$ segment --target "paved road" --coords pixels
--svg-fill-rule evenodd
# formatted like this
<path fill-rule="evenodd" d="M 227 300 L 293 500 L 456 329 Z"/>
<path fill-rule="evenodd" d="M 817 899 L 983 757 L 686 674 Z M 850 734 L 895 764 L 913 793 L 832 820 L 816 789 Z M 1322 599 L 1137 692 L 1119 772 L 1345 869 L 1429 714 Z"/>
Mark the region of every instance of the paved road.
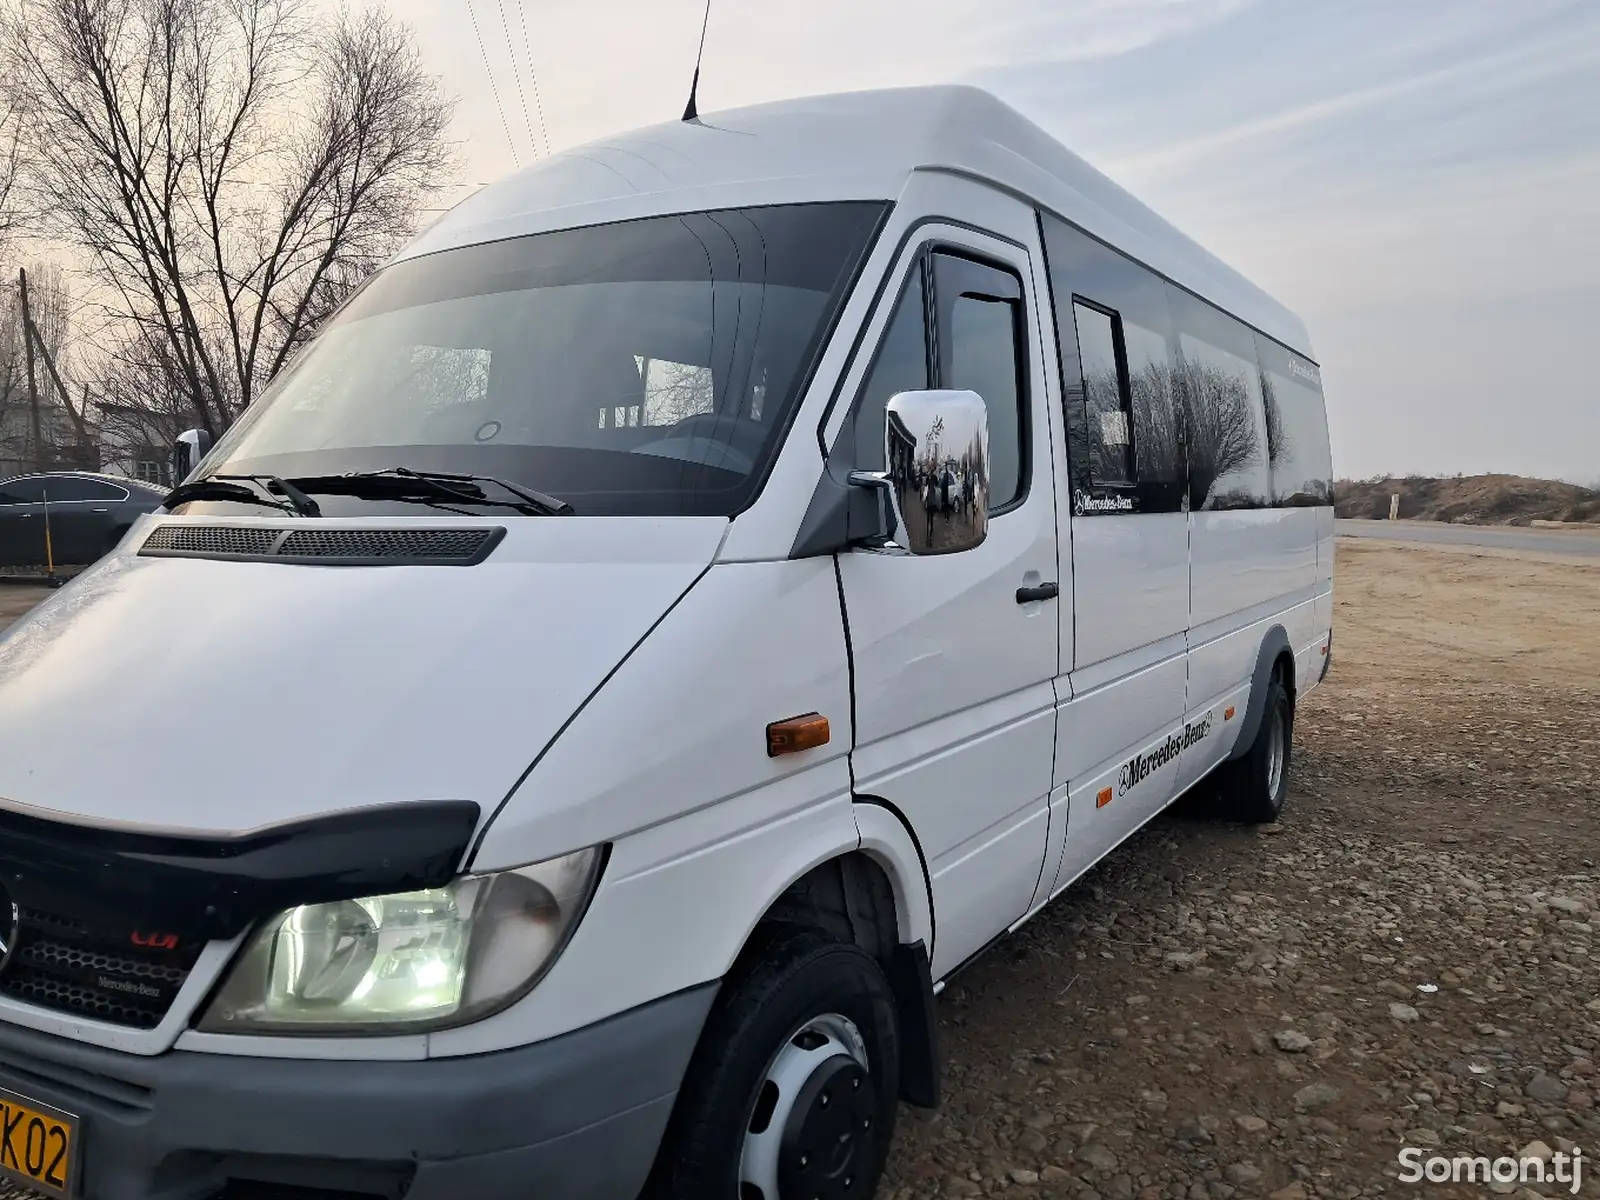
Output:
<path fill-rule="evenodd" d="M 1341 536 L 1489 547 L 1537 552 L 1600 556 L 1600 533 L 1555 531 L 1513 527 L 1457 525 L 1438 522 L 1354 520 L 1336 520 L 1336 533 Z"/>

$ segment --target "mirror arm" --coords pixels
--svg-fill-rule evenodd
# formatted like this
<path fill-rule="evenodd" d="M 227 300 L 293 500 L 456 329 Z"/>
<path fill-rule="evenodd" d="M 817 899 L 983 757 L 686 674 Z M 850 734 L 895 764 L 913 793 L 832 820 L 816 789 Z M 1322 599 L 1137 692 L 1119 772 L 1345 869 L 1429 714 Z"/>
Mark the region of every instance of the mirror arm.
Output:
<path fill-rule="evenodd" d="M 851 470 L 847 477 L 848 484 L 855 488 L 869 489 L 874 493 L 876 518 L 873 528 L 851 539 L 852 543 L 868 548 L 881 549 L 897 547 L 893 537 L 896 524 L 892 499 L 893 479 L 888 471 Z"/>

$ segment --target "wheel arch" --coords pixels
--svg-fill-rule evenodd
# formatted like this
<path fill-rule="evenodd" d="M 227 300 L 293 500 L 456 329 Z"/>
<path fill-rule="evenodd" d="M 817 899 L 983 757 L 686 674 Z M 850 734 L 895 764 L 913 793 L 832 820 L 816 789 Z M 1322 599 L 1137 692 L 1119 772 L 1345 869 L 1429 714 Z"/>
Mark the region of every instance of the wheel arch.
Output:
<path fill-rule="evenodd" d="M 901 1039 L 900 1099 L 928 1109 L 938 1104 L 940 1066 L 931 971 L 932 915 L 925 864 L 916 840 L 903 819 L 889 807 L 868 801 L 855 804 L 860 839 L 857 847 L 817 863 L 783 888 L 753 927 L 745 945 L 755 941 L 763 929 L 775 924 L 810 925 L 871 952 L 884 971 L 894 993 Z"/>
<path fill-rule="evenodd" d="M 1246 708 L 1229 760 L 1237 760 L 1247 754 L 1254 742 L 1264 711 L 1269 683 L 1274 669 L 1281 665 L 1286 687 L 1292 705 L 1296 691 L 1294 654 L 1286 631 L 1281 624 L 1275 624 L 1267 630 L 1260 644 L 1252 674 L 1250 692 Z"/>

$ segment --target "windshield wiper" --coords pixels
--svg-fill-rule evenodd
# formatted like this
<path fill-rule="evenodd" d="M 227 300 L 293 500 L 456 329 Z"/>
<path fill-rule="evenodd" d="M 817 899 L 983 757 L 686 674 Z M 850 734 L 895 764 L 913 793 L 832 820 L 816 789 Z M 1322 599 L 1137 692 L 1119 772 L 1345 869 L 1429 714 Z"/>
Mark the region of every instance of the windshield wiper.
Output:
<path fill-rule="evenodd" d="M 446 501 L 514 508 L 528 515 L 574 515 L 573 507 L 559 498 L 488 475 L 417 471 L 403 466 L 385 469 L 339 475 L 295 478 L 291 482 L 306 492 L 345 495 L 435 504 Z M 493 484 L 517 498 L 513 500 L 493 499 L 485 493 L 480 484 Z"/>
<path fill-rule="evenodd" d="M 163 502 L 162 507 L 169 510 L 177 505 L 195 500 L 223 500 L 271 507 L 306 517 L 321 517 L 321 511 L 316 502 L 291 483 L 273 475 L 233 475 L 215 474 L 174 488 Z M 244 484 L 253 484 L 267 495 L 263 496 Z M 283 500 L 276 498 L 281 493 Z"/>

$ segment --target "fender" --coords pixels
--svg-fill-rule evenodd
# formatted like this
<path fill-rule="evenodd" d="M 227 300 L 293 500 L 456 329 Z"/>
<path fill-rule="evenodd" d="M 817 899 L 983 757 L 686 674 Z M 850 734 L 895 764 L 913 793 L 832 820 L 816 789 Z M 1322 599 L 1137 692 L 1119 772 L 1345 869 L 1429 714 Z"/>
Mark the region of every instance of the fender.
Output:
<path fill-rule="evenodd" d="M 1292 698 L 1294 690 L 1293 668 L 1294 658 L 1287 633 L 1281 625 L 1274 625 L 1264 634 L 1253 673 L 1249 699 L 1229 760 L 1236 760 L 1245 756 L 1252 746 L 1264 711 L 1267 689 L 1273 667 L 1280 655 L 1286 655 L 1290 664 L 1287 684 Z"/>
<path fill-rule="evenodd" d="M 861 840 L 859 849 L 883 869 L 892 887 L 899 929 L 894 957 L 886 966 L 896 998 L 902 1038 L 901 1099 L 914 1106 L 931 1109 L 938 1106 L 941 1083 L 941 1065 L 931 968 L 934 921 L 926 861 L 909 825 L 896 809 L 878 798 L 857 796 L 853 808 Z"/>
<path fill-rule="evenodd" d="M 917 841 L 901 814 L 877 798 L 857 796 L 853 809 L 860 840 L 859 850 L 882 866 L 893 890 L 898 922 L 898 941 L 905 945 L 923 942 L 931 961 L 935 930 L 926 862 Z"/>

